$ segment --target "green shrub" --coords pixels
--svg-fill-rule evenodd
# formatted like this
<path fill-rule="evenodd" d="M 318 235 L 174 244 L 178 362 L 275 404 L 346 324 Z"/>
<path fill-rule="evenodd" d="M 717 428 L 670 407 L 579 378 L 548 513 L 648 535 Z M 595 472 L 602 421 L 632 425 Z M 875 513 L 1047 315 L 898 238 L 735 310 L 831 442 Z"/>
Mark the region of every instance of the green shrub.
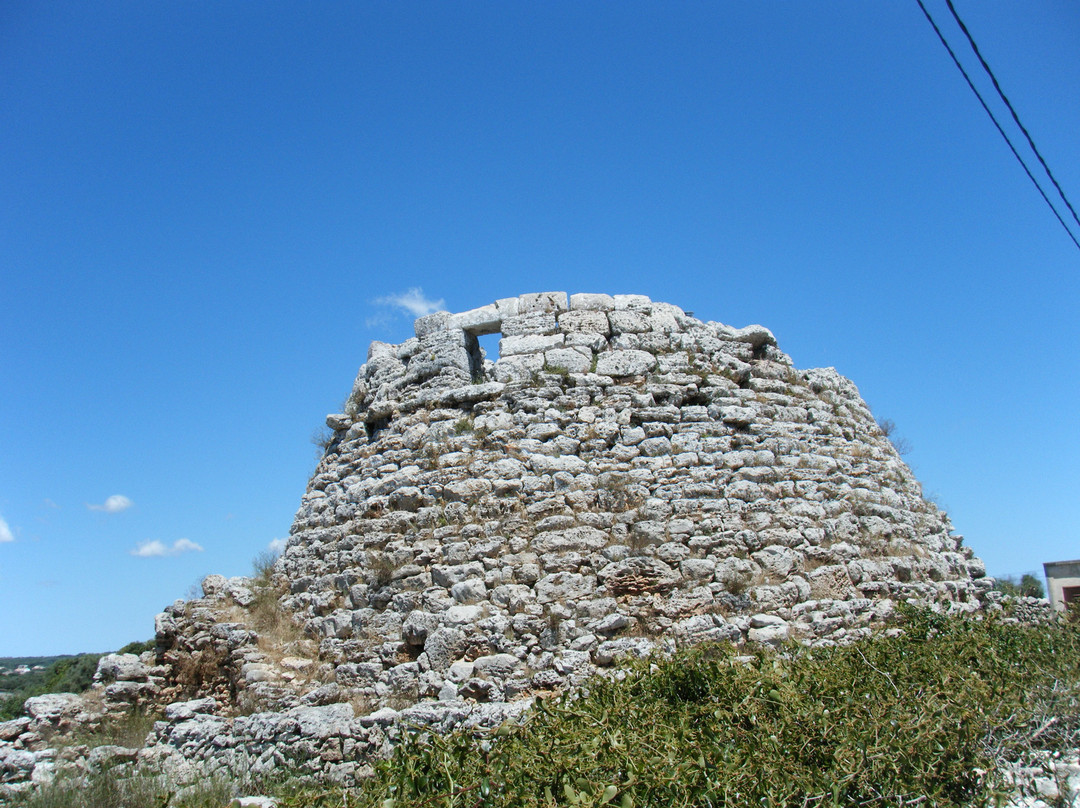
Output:
<path fill-rule="evenodd" d="M 493 737 L 416 735 L 377 768 L 377 777 L 359 803 L 373 807 L 613 805 L 637 806 L 892 806 L 922 797 L 926 806 L 984 805 L 996 786 L 992 773 L 999 761 L 1023 758 L 1028 738 L 1054 714 L 1060 719 L 1039 743 L 1062 746 L 1080 736 L 1080 630 L 1077 626 L 1023 627 L 996 620 L 947 619 L 928 612 L 910 612 L 901 637 L 878 636 L 845 648 L 788 648 L 783 655 L 759 649 L 746 664 L 731 647 L 707 646 L 683 652 L 671 660 L 643 660 L 621 681 L 597 679 L 578 695 L 539 703 L 522 726 L 506 726 Z"/>
<path fill-rule="evenodd" d="M 16 689 L 9 697 L 0 701 L 0 721 L 12 719 L 22 714 L 23 704 L 27 698 L 48 693 L 67 692 L 81 693 L 91 686 L 101 654 L 82 654 L 76 656 L 62 657 L 51 664 L 43 671 L 35 672 L 19 677 L 4 677 L 16 680 Z"/>
<path fill-rule="evenodd" d="M 995 579 L 994 589 L 1013 596 L 1044 598 L 1045 592 L 1042 582 L 1035 574 L 1025 573 L 1018 580 L 1013 576 L 1005 576 Z"/>

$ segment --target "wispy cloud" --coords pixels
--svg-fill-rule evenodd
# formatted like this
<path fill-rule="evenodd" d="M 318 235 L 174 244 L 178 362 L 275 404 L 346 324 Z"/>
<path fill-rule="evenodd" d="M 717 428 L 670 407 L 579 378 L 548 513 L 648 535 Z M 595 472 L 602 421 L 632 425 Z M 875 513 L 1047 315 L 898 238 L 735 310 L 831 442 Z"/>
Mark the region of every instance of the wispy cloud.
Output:
<path fill-rule="evenodd" d="M 128 497 L 121 495 L 112 495 L 107 498 L 103 504 L 86 504 L 90 510 L 101 511 L 109 513 L 119 513 L 131 507 L 134 503 Z"/>
<path fill-rule="evenodd" d="M 0 516 L 0 543 L 10 542 L 14 541 L 14 536 L 12 531 L 7 522 Z"/>
<path fill-rule="evenodd" d="M 185 538 L 181 538 L 174 542 L 171 547 L 158 540 L 149 540 L 138 544 L 136 548 L 130 551 L 131 555 L 143 558 L 174 557 L 186 552 L 203 552 L 202 546 Z"/>
<path fill-rule="evenodd" d="M 415 317 L 420 317 L 444 309 L 445 303 L 443 299 L 432 300 L 426 297 L 420 287 L 412 287 L 402 294 L 390 295 L 378 298 L 373 302 L 377 305 L 394 307 L 403 310 Z"/>
<path fill-rule="evenodd" d="M 268 550 L 274 553 L 279 554 L 283 552 L 287 544 L 287 540 L 283 538 L 275 538 L 268 543 Z"/>

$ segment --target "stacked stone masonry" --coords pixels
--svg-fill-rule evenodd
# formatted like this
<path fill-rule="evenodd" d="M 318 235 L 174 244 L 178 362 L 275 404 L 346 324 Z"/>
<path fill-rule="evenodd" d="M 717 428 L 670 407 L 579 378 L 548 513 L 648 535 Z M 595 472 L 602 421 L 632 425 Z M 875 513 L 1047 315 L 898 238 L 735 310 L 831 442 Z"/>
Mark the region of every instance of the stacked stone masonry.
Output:
<path fill-rule="evenodd" d="M 326 417 L 333 435 L 303 497 L 284 553 L 260 579 L 207 577 L 202 599 L 174 604 L 156 618 L 157 653 L 148 659 L 159 703 L 172 703 L 140 756 L 177 772 L 270 770 L 297 749 L 307 766 L 345 782 L 365 769 L 363 761 L 388 749 L 402 724 L 492 726 L 522 711 L 536 694 L 568 687 L 617 666 L 620 658 L 702 641 L 844 643 L 864 636 L 902 600 L 969 612 L 994 600 L 983 565 L 953 532 L 948 517 L 929 501 L 850 381 L 831 368 L 798 370 L 761 325 L 735 329 L 638 295 L 540 293 L 511 298 L 460 314 L 440 312 L 416 320 L 414 337 L 398 345 L 373 342 L 342 413 Z M 500 333 L 498 359 L 486 358 L 478 337 Z"/>
<path fill-rule="evenodd" d="M 702 640 L 838 642 L 861 636 L 899 600 L 915 599 L 965 611 L 975 609 L 990 586 L 981 563 L 952 531 L 947 516 L 929 501 L 851 383 L 830 368 L 797 371 L 767 329 L 701 322 L 677 307 L 635 295 L 541 293 L 512 298 L 460 314 L 439 312 L 415 321 L 415 337 L 399 345 L 373 343 L 343 412 L 326 418 L 334 434 L 297 511 L 290 539 L 272 574 L 285 591 L 279 603 L 318 647 L 306 677 L 259 649 L 256 634 L 239 621 L 220 651 L 229 661 L 228 696 L 288 708 L 316 681 L 332 699 L 349 698 L 375 709 L 424 700 L 506 702 L 572 684 L 627 655 Z M 164 615 L 159 640 L 183 647 L 185 616 Z M 501 333 L 498 360 L 485 358 L 478 336 Z M 221 579 L 210 595 L 235 586 Z"/>

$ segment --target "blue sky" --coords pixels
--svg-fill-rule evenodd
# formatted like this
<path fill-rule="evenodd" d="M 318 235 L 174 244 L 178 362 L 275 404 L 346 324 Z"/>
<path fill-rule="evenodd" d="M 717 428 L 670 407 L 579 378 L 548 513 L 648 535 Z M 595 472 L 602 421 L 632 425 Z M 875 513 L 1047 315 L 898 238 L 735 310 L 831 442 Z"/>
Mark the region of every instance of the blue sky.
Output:
<path fill-rule="evenodd" d="M 412 315 L 392 301 L 462 310 L 528 291 L 643 293 L 728 324 L 766 324 L 799 367 L 836 366 L 913 447 L 907 459 L 993 573 L 1040 570 L 1043 561 L 1080 557 L 1078 382 L 1080 254 L 1037 195 L 912 1 L 878 2 L 239 3 L 235 2 L 53 4 L 11 0 L 0 13 L 0 655 L 101 651 L 153 635 L 153 615 L 209 573 L 246 574 L 254 556 L 285 535 L 316 458 L 310 436 L 343 401 L 371 340 L 399 341 L 410 335 Z M 956 0 L 960 12 L 1075 206 L 1080 199 L 1080 7 L 1070 0 L 986 3 Z M 928 3 L 982 87 L 989 89 L 940 0 Z"/>

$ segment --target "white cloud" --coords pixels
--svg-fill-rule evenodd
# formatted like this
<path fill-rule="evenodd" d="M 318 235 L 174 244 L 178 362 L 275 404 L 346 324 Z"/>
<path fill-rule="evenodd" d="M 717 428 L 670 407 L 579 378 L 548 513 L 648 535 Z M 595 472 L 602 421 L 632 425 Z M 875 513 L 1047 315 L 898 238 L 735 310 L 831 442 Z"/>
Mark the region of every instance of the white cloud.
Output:
<path fill-rule="evenodd" d="M 136 548 L 130 551 L 131 555 L 143 558 L 172 557 L 191 551 L 200 552 L 204 550 L 200 545 L 185 538 L 180 538 L 171 547 L 158 540 L 150 540 L 139 543 Z"/>
<path fill-rule="evenodd" d="M 14 535 L 7 522 L 0 516 L 0 543 L 10 542 L 14 541 Z"/>
<path fill-rule="evenodd" d="M 88 504 L 87 507 L 92 510 L 110 513 L 118 513 L 131 507 L 134 503 L 128 497 L 121 495 L 112 495 L 107 498 L 102 505 Z"/>
<path fill-rule="evenodd" d="M 274 553 L 279 554 L 283 552 L 287 544 L 287 540 L 283 538 L 275 538 L 268 543 L 268 550 Z"/>
<path fill-rule="evenodd" d="M 443 309 L 445 304 L 444 299 L 432 300 L 427 298 L 420 287 L 412 287 L 402 294 L 391 295 L 378 298 L 374 301 L 376 305 L 391 306 L 404 310 L 415 317 L 421 317 Z"/>

